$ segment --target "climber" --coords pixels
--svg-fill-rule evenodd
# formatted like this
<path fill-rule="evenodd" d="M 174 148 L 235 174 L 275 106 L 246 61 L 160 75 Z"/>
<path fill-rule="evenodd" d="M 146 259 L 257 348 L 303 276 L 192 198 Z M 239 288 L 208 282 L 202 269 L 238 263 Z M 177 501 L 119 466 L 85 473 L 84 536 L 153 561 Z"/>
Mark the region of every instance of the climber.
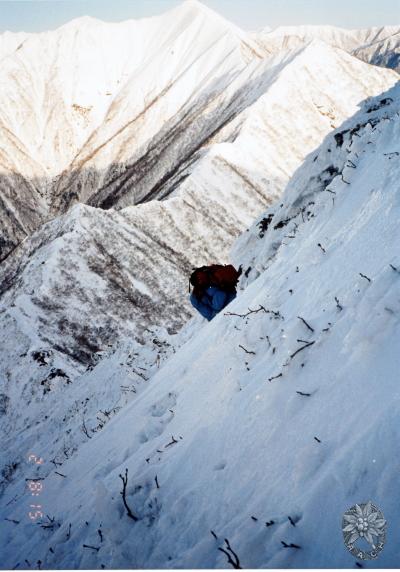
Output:
<path fill-rule="evenodd" d="M 190 276 L 189 293 L 191 283 L 194 287 L 190 297 L 190 301 L 194 308 L 198 310 L 200 314 L 209 321 L 215 317 L 224 307 L 236 297 L 236 286 L 240 275 L 242 271 L 241 267 L 237 270 L 231 265 L 221 265 L 216 264 L 209 266 L 205 266 L 195 269 Z"/>

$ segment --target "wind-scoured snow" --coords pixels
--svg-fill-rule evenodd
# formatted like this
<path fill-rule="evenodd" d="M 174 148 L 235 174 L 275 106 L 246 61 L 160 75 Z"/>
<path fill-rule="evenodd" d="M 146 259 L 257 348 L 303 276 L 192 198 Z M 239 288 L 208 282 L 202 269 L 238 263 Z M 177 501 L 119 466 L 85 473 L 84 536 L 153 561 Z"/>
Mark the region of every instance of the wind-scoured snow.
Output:
<path fill-rule="evenodd" d="M 41 563 L 42 568 L 231 568 L 223 551 L 227 539 L 243 567 L 353 567 L 356 561 L 344 546 L 341 528 L 342 514 L 352 505 L 370 500 L 381 508 L 389 526 L 386 546 L 372 566 L 395 567 L 399 558 L 395 532 L 400 518 L 398 506 L 399 436 L 398 340 L 400 333 L 400 260 L 398 253 L 400 86 L 364 103 L 358 113 L 334 130 L 295 173 L 280 202 L 266 211 L 238 241 L 232 256 L 245 267 L 240 295 L 210 323 L 189 325 L 188 341 L 153 375 L 149 384 L 100 431 L 88 429 L 87 440 L 71 458 L 60 458 L 56 468 L 47 457 L 48 433 L 23 442 L 27 455 L 19 468 L 27 478 L 44 476 L 39 499 L 43 516 L 29 512 L 30 494 L 22 477 L 15 478 L 10 468 L 2 528 L 4 564 L 10 567 Z M 87 385 L 86 398 L 96 400 L 111 387 L 117 361 L 124 366 L 133 355 L 121 346 L 114 359 L 111 355 L 95 367 L 96 376 Z M 133 517 L 129 518 L 120 493 L 127 477 L 126 502 Z M 26 457 L 31 454 L 44 457 L 44 463 L 35 467 Z"/>

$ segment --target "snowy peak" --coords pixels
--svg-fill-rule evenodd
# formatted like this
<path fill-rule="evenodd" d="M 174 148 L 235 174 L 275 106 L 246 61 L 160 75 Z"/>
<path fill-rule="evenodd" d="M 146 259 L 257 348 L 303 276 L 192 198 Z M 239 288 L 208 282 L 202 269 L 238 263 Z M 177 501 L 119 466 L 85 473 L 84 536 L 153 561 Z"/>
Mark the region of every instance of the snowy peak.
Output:
<path fill-rule="evenodd" d="M 74 29 L 80 32 L 85 33 L 89 29 L 97 26 L 100 24 L 105 24 L 105 22 L 97 18 L 92 17 L 87 15 L 83 16 L 80 16 L 69 21 L 65 24 L 59 27 L 56 31 L 62 31 L 68 29 Z"/>

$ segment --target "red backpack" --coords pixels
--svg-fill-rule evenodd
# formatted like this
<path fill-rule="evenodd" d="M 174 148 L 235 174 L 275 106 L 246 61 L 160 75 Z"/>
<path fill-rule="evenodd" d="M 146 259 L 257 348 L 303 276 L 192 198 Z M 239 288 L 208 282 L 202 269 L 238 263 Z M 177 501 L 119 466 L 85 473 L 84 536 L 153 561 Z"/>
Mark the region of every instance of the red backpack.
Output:
<path fill-rule="evenodd" d="M 241 268 L 238 272 L 233 265 L 224 265 L 214 264 L 209 266 L 205 266 L 195 269 L 190 276 L 190 283 L 196 288 L 205 289 L 210 286 L 214 286 L 224 291 L 231 292 L 235 291 L 238 280 L 241 273 Z M 189 286 L 189 292 L 190 290 L 190 284 Z"/>

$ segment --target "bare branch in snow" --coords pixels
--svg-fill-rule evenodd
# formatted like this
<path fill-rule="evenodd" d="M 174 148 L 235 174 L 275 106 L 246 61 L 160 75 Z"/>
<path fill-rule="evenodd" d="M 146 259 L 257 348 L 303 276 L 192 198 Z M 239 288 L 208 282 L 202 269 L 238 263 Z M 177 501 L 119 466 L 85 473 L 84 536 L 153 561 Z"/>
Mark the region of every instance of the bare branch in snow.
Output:
<path fill-rule="evenodd" d="M 124 505 L 127 511 L 127 515 L 135 521 L 139 520 L 138 519 L 132 512 L 126 501 L 126 490 L 128 478 L 128 469 L 126 468 L 125 472 L 125 476 L 124 476 L 120 474 L 119 475 L 123 483 L 123 490 L 119 492 L 122 496 Z"/>
<path fill-rule="evenodd" d="M 290 548 L 301 549 L 301 546 L 297 545 L 293 543 L 288 544 L 284 541 L 281 541 L 282 545 L 286 548 Z"/>
<path fill-rule="evenodd" d="M 84 544 L 82 546 L 85 548 L 89 548 L 94 550 L 99 551 L 100 547 L 96 547 Z"/>
<path fill-rule="evenodd" d="M 300 316 L 298 316 L 298 320 L 299 318 L 306 326 L 311 332 L 314 332 L 314 329 L 307 323 L 305 319 Z"/>
<path fill-rule="evenodd" d="M 84 418 L 83 419 L 82 426 L 82 430 L 89 439 L 93 438 L 89 435 L 88 430 L 86 426 Z"/>
<path fill-rule="evenodd" d="M 308 347 L 309 347 L 315 343 L 315 341 L 310 341 L 312 342 L 309 342 L 297 350 L 292 354 L 291 353 L 290 358 L 292 358 L 296 355 L 301 351 Z"/>
<path fill-rule="evenodd" d="M 241 317 L 244 318 L 250 315 L 251 314 L 257 313 L 261 311 L 264 311 L 265 313 L 269 313 L 268 312 L 261 304 L 258 309 L 254 310 L 248 309 L 249 311 L 245 314 L 240 314 L 229 312 L 224 313 L 224 315 L 228 315 Z"/>
<path fill-rule="evenodd" d="M 257 354 L 253 351 L 248 350 L 241 345 L 239 343 L 239 346 L 237 346 L 244 350 L 247 354 L 251 354 L 255 355 Z"/>
<path fill-rule="evenodd" d="M 226 538 L 225 540 L 226 546 L 226 550 L 220 547 L 218 549 L 226 555 L 228 559 L 228 563 L 232 565 L 233 568 L 237 569 L 241 569 L 240 562 L 238 557 L 231 547 L 229 542 Z"/>
<path fill-rule="evenodd" d="M 372 280 L 367 276 L 361 273 L 359 273 L 360 276 L 364 278 L 370 282 L 372 282 Z"/>
<path fill-rule="evenodd" d="M 172 441 L 166 444 L 165 447 L 166 448 L 171 446 L 179 442 L 172 436 Z"/>

